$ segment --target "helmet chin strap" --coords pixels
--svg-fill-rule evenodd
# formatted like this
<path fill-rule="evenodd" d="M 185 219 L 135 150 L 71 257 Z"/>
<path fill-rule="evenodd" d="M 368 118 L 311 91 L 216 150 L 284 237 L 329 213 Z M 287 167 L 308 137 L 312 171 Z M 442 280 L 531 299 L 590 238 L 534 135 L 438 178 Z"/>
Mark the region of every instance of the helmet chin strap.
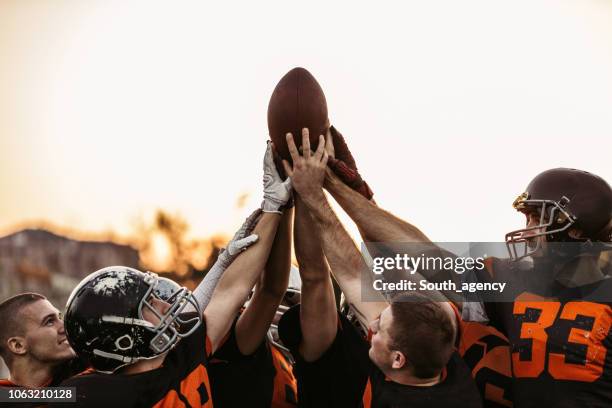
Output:
<path fill-rule="evenodd" d="M 151 349 L 158 355 L 166 351 L 173 346 L 178 342 L 180 338 L 176 332 L 177 331 L 173 331 L 171 336 L 165 331 L 159 333 L 151 340 L 150 345 Z"/>
<path fill-rule="evenodd" d="M 130 363 L 134 361 L 136 361 L 136 359 L 132 357 L 123 356 L 118 354 L 106 352 L 98 349 L 94 349 L 92 354 L 102 357 L 120 361 L 124 363 Z"/>

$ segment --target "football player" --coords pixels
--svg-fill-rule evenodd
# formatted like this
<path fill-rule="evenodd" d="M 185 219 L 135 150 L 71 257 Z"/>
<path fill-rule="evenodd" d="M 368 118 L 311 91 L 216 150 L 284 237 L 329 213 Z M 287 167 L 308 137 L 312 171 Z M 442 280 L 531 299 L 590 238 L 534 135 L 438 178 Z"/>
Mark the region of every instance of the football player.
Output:
<path fill-rule="evenodd" d="M 22 387 L 33 388 L 58 385 L 64 380 L 83 371 L 88 367 L 86 361 L 77 357 L 67 341 L 61 314 L 43 295 L 32 293 L 24 293 L 8 299 L 0 304 L 0 354 L 9 368 L 10 375 L 9 379 L 0 379 L 0 387 Z M 246 221 L 228 244 L 227 249 L 222 251 L 212 268 L 194 291 L 194 296 L 203 310 L 207 305 L 217 282 L 224 271 L 238 254 L 258 240 L 257 234 L 250 234 L 261 214 L 261 210 L 256 210 Z M 159 278 L 160 282 L 157 288 L 160 297 L 170 297 L 176 290 L 178 285 L 166 278 Z M 14 403 L 24 407 L 22 402 Z"/>
<path fill-rule="evenodd" d="M 0 355 L 9 369 L 9 378 L 0 380 L 0 386 L 9 387 L 20 387 L 35 388 L 56 385 L 68 376 L 79 371 L 82 367 L 74 360 L 75 354 L 67 340 L 63 321 L 59 311 L 42 295 L 35 293 L 22 293 L 6 300 L 0 304 Z"/>
<path fill-rule="evenodd" d="M 611 248 L 612 214 L 612 192 L 607 182 L 598 176 L 576 169 L 559 168 L 546 171 L 536 176 L 514 203 L 515 209 L 525 214 L 527 227 L 507 234 L 506 238 L 510 259 L 487 259 L 486 273 L 479 277 L 483 280 L 496 279 L 509 282 L 534 282 L 511 301 L 486 303 L 468 302 L 463 305 L 464 320 L 489 321 L 493 327 L 486 329 L 494 337 L 480 336 L 483 340 L 477 348 L 483 357 L 472 369 L 489 365 L 481 374 L 480 381 L 487 377 L 492 380 L 481 384 L 497 390 L 485 395 L 501 405 L 508 405 L 513 398 L 515 406 L 611 406 L 612 361 L 607 350 L 612 345 L 610 332 L 612 289 L 602 260 Z M 372 203 L 362 199 L 354 191 L 330 177 L 326 187 L 347 212 L 375 241 L 394 240 L 405 242 L 421 242 L 427 238 L 415 227 L 389 214 L 378 214 Z M 505 369 L 503 345 L 508 340 L 510 344 L 511 360 L 507 364 L 511 369 Z M 468 329 L 478 331 L 478 325 L 468 324 Z M 513 381 L 509 384 L 506 373 L 512 373 Z M 475 332 L 466 345 L 479 336 Z M 355 178 L 355 172 L 347 172 L 349 178 Z M 466 355 L 466 361 L 477 362 Z M 350 156 L 348 149 L 342 153 Z M 468 346 L 465 351 L 475 349 Z M 490 347 L 496 344 L 503 347 Z"/>
<path fill-rule="evenodd" d="M 341 133 L 334 129 L 330 133 L 332 143 L 327 143 L 330 158 L 324 186 L 356 224 L 369 251 L 374 254 L 382 245 L 369 245 L 370 242 L 391 244 L 400 243 L 402 250 L 406 249 L 405 243 L 431 244 L 429 238 L 416 227 L 377 206 L 373 199 L 373 192 L 360 175 L 353 157 Z M 510 357 L 508 338 L 498 330 L 479 322 L 467 323 L 459 319 L 460 346 L 459 351 L 471 370 L 483 398 L 485 406 L 497 407 L 504 406 L 512 406 L 513 395 Z M 424 277 L 431 281 L 443 280 L 457 278 L 456 274 L 448 275 L 443 273 L 439 275 L 431 271 L 427 271 L 432 273 Z M 461 298 L 452 291 L 440 293 L 459 307 Z M 414 279 L 417 275 L 402 275 L 403 278 Z M 351 311 L 357 315 L 354 305 Z"/>
<path fill-rule="evenodd" d="M 486 272 L 481 279 L 514 282 L 528 282 L 527 286 L 517 286 L 513 294 L 513 301 L 480 303 L 472 302 L 464 304 L 464 315 L 489 320 L 490 324 L 508 336 L 510 343 L 515 407 L 573 407 L 577 406 L 604 407 L 612 406 L 612 319 L 612 282 L 606 272 L 601 269 L 600 254 L 612 250 L 612 190 L 606 181 L 596 175 L 576 169 L 558 168 L 540 173 L 530 182 L 525 192 L 516 199 L 512 206 L 526 216 L 526 227 L 506 234 L 506 241 L 510 255 L 509 259 L 487 259 Z"/>
<path fill-rule="evenodd" d="M 284 160 L 285 171 L 293 179 L 294 187 L 318 229 L 320 242 L 333 274 L 350 304 L 355 308 L 361 320 L 370 322 L 371 337 L 368 341 L 360 336 L 356 328 L 341 315 L 336 318 L 341 322 L 331 336 L 326 329 L 324 341 L 319 341 L 305 331 L 316 322 L 305 320 L 308 315 L 300 314 L 297 308 L 291 310 L 282 318 L 280 326 L 281 339 L 304 359 L 295 367 L 298 381 L 311 388 L 307 395 L 315 395 L 318 389 L 322 394 L 331 385 L 334 389 L 328 401 L 323 401 L 319 394 L 316 406 L 370 406 L 375 407 L 408 406 L 481 407 L 481 400 L 468 368 L 455 351 L 456 328 L 454 311 L 448 303 L 433 301 L 423 296 L 387 303 L 382 296 L 378 302 L 362 301 L 361 275 L 367 267 L 354 243 L 335 215 L 323 193 L 328 157 L 325 138 L 321 135 L 316 153 L 310 151 L 308 129 L 303 129 L 301 156 L 290 135 L 286 137 L 293 164 L 293 168 Z M 302 334 L 295 336 L 289 334 L 300 329 Z M 335 313 L 335 308 L 326 313 Z"/>
<path fill-rule="evenodd" d="M 77 399 L 76 406 L 166 407 L 189 406 L 213 406 L 207 369 L 209 358 L 219 347 L 231 327 L 237 313 L 253 287 L 265 265 L 280 221 L 283 208 L 291 196 L 291 179 L 281 180 L 274 166 L 270 144 L 264 158 L 264 199 L 262 205 L 263 214 L 252 232 L 260 238 L 249 249 L 241 253 L 223 273 L 205 310 L 200 313 L 200 304 L 186 288 L 172 290 L 169 297 L 161 295 L 160 280 L 155 274 L 142 272 L 126 267 L 113 267 L 105 268 L 88 276 L 72 292 L 66 307 L 66 332 L 70 343 L 77 354 L 87 356 L 93 370 L 65 381 L 61 385 L 76 387 Z M 185 313 L 191 307 L 195 312 Z"/>

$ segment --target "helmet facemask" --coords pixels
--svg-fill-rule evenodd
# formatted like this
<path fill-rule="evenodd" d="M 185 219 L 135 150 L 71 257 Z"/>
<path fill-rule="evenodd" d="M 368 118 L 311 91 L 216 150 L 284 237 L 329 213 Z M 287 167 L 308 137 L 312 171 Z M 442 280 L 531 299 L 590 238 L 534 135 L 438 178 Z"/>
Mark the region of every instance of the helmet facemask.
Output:
<path fill-rule="evenodd" d="M 534 213 L 539 215 L 539 221 L 537 225 L 524 228 L 507 233 L 505 237 L 506 245 L 511 259 L 515 261 L 531 256 L 541 251 L 543 239 L 549 241 L 565 241 L 569 240 L 568 231 L 576 221 L 576 217 L 569 213 L 566 208 L 570 200 L 564 196 L 559 201 L 538 199 L 529 199 L 529 193 L 523 193 L 514 201 L 513 206 L 516 210 L 526 214 Z M 546 237 L 542 239 L 538 238 Z"/>
<path fill-rule="evenodd" d="M 159 320 L 157 324 L 150 324 L 146 329 L 156 334 L 151 341 L 150 346 L 154 353 L 158 355 L 170 350 L 179 340 L 192 334 L 199 326 L 201 322 L 201 314 L 199 304 L 189 290 L 166 278 L 160 278 L 151 273 L 147 273 L 144 281 L 150 284 L 149 290 L 140 303 L 138 313 L 143 320 L 143 309 L 147 308 Z M 162 300 L 170 305 L 167 311 L 162 314 L 150 303 L 152 297 Z M 186 310 L 195 310 L 195 314 L 191 313 L 186 314 Z"/>

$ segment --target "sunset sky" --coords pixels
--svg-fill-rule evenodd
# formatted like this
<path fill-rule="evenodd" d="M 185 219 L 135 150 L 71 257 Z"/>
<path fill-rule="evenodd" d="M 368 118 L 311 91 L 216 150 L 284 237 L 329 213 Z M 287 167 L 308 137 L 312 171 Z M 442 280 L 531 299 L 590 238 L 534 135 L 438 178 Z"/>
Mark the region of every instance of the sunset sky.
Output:
<path fill-rule="evenodd" d="M 293 66 L 309 68 L 326 91 L 331 121 L 344 133 L 365 179 L 369 182 L 380 205 L 415 224 L 436 241 L 495 241 L 524 222 L 510 205 L 534 175 L 547 168 L 563 166 L 586 169 L 612 182 L 612 1 L 455 1 L 342 2 L 318 1 L 221 2 L 181 1 L 61 1 L 7 0 L 0 2 L 0 234 L 45 221 L 60 227 L 93 233 L 115 232 L 129 238 L 137 221 L 150 218 L 158 207 L 187 219 L 192 237 L 232 232 L 261 200 L 261 162 L 267 137 L 266 112 L 268 100 L 277 81 Z"/>

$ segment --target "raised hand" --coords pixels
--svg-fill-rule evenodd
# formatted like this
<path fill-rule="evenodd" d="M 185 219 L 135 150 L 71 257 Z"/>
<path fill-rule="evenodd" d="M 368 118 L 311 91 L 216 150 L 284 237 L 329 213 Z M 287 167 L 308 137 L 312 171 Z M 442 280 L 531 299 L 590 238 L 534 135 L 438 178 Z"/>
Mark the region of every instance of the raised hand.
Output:
<path fill-rule="evenodd" d="M 263 168 L 264 172 L 263 179 L 264 198 L 261 207 L 264 212 L 275 213 L 281 214 L 284 207 L 291 198 L 292 185 L 292 181 L 290 177 L 283 181 L 276 168 L 273 156 L 272 143 L 268 142 L 263 164 Z"/>
<path fill-rule="evenodd" d="M 369 200 L 373 198 L 373 193 L 368 184 L 364 181 L 359 173 L 353 156 L 349 149 L 347 144 L 341 133 L 332 126 L 328 132 L 328 144 L 331 139 L 331 151 L 330 155 L 329 166 L 340 179 L 347 185 L 362 195 Z"/>
<path fill-rule="evenodd" d="M 324 136 L 320 135 L 317 150 L 313 153 L 310 148 L 309 131 L 306 127 L 302 131 L 302 156 L 298 151 L 291 133 L 286 134 L 288 148 L 293 162 L 293 167 L 285 160 L 282 161 L 286 172 L 293 181 L 293 186 L 298 193 L 304 198 L 318 193 L 322 193 L 322 188 L 329 155 L 327 150 Z"/>

